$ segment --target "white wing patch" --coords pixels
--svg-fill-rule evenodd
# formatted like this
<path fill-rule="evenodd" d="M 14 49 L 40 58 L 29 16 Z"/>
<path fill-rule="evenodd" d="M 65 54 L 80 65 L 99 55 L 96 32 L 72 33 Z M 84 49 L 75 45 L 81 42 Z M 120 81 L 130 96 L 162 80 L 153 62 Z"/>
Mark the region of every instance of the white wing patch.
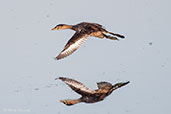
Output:
<path fill-rule="evenodd" d="M 85 37 L 83 37 L 78 40 L 74 43 L 72 44 L 67 48 L 62 51 L 57 57 L 57 59 L 60 59 L 70 55 L 71 54 L 79 48 L 88 38 L 86 35 Z"/>
<path fill-rule="evenodd" d="M 84 85 L 80 82 L 67 78 L 66 79 L 62 80 L 64 79 L 61 80 L 64 81 L 67 85 L 72 86 L 76 88 L 81 90 L 82 91 L 89 93 L 93 93 L 96 91 L 91 90 Z"/>
<path fill-rule="evenodd" d="M 88 38 L 82 38 L 80 39 L 71 45 L 65 50 L 60 54 L 65 54 L 66 53 L 67 54 L 72 52 L 73 51 L 74 51 L 80 47 L 87 39 Z"/>

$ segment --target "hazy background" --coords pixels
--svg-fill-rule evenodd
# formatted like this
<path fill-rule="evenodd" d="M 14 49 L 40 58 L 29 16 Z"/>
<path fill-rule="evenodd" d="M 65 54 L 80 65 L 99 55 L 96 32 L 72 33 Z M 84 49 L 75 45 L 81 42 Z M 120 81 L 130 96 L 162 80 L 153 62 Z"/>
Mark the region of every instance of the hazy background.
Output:
<path fill-rule="evenodd" d="M 44 1 L 40 0 L 0 0 L 0 12 L 1 16 L 0 27 L 0 91 L 0 114 L 17 113 L 44 114 L 94 114 L 163 114 L 171 114 L 171 76 L 171 44 L 171 27 L 170 0 L 83 0 L 48 0 Z M 74 53 L 70 56 L 64 59 L 58 61 L 54 59 L 63 48 L 66 43 L 74 33 L 72 30 L 56 31 L 50 31 L 54 26 L 61 23 L 72 24 L 76 24 L 83 21 L 100 23 L 108 30 L 113 32 L 122 34 L 126 36 L 125 40 L 118 41 L 114 41 L 106 39 L 98 39 L 92 37 Z M 92 89 L 96 89 L 96 82 L 103 81 L 107 81 L 114 83 L 126 81 L 130 80 L 130 84 L 116 91 L 103 101 L 92 104 L 87 104 L 83 103 L 68 107 L 58 101 L 61 99 L 72 98 L 79 98 L 80 96 L 74 92 L 62 82 L 54 79 L 60 76 L 63 76 L 79 80 Z"/>

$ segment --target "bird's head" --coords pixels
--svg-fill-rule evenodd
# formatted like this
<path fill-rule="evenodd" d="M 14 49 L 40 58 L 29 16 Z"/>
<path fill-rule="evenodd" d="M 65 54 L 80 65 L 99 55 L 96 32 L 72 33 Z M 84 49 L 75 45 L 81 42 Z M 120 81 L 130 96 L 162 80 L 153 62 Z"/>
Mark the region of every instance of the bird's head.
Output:
<path fill-rule="evenodd" d="M 50 30 L 55 30 L 68 29 L 72 28 L 72 26 L 70 25 L 63 24 L 59 24 L 57 25 L 53 28 Z"/>
<path fill-rule="evenodd" d="M 107 82 L 98 82 L 97 84 L 99 89 L 104 89 L 108 90 L 112 88 L 112 84 L 111 84 Z"/>

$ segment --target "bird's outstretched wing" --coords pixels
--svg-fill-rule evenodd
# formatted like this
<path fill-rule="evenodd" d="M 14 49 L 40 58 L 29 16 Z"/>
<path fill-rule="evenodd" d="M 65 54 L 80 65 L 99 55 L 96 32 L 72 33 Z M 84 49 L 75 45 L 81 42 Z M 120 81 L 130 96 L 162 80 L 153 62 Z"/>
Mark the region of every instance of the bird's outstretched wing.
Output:
<path fill-rule="evenodd" d="M 61 59 L 70 55 L 75 51 L 87 40 L 88 36 L 88 35 L 83 32 L 76 32 L 72 37 L 67 43 L 64 48 L 61 52 L 56 58 L 57 60 Z"/>
<path fill-rule="evenodd" d="M 92 90 L 91 90 L 88 88 L 83 84 L 82 83 L 75 80 L 63 77 L 59 77 L 59 79 L 66 83 L 69 87 L 72 87 L 70 88 L 79 94 L 84 95 L 88 95 L 93 94 L 96 92 Z"/>

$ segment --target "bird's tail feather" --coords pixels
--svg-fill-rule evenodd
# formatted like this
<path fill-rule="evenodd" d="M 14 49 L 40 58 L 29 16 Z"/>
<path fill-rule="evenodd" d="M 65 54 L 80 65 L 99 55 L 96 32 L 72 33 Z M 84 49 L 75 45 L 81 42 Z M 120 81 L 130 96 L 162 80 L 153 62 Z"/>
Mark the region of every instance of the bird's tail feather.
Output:
<path fill-rule="evenodd" d="M 125 36 L 118 34 L 110 32 L 107 32 L 110 34 L 121 38 L 125 38 Z"/>

